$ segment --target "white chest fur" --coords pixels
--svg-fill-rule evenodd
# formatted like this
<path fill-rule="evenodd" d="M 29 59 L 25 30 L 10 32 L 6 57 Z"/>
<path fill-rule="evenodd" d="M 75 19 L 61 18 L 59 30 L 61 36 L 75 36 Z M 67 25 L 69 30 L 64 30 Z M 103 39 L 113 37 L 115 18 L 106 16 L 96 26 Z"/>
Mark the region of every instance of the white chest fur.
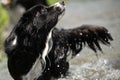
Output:
<path fill-rule="evenodd" d="M 22 80 L 34 80 L 36 77 L 37 79 L 40 74 L 41 76 L 42 68 L 40 57 L 38 57 L 38 58 L 34 64 L 32 68 L 28 73 L 27 75 L 23 76 L 22 75 Z"/>
<path fill-rule="evenodd" d="M 41 54 L 36 60 L 36 61 L 32 67 L 31 69 L 26 75 L 22 76 L 22 80 L 33 80 L 38 78 L 41 74 L 43 70 L 42 67 L 43 65 L 41 65 Z M 49 51 L 51 47 L 49 44 L 50 39 L 51 41 L 52 35 L 52 30 L 51 30 L 47 37 L 47 38 L 46 42 L 45 47 L 42 54 L 42 58 L 44 62 L 44 67 L 46 66 L 46 62 L 45 58 L 48 54 Z"/>

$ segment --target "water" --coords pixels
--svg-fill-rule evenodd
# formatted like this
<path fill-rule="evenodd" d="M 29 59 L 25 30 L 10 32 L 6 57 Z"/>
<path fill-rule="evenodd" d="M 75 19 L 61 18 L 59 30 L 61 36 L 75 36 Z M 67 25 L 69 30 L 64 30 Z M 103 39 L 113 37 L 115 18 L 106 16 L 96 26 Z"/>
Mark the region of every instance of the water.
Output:
<path fill-rule="evenodd" d="M 111 64 L 110 59 L 101 58 L 95 61 L 91 62 L 89 62 L 89 61 L 81 65 L 71 65 L 71 69 L 70 70 L 71 72 L 68 77 L 67 75 L 67 78 L 62 78 L 58 80 L 119 80 L 120 78 L 120 70 L 118 68 L 114 68 L 118 65 L 115 64 L 114 66 L 114 62 L 117 63 L 115 62 L 120 62 L 119 58 L 118 60 L 112 60 L 113 64 Z"/>
<path fill-rule="evenodd" d="M 88 24 L 101 25 L 106 27 L 111 33 L 114 39 L 114 40 L 111 47 L 107 47 L 103 45 L 102 46 L 104 52 L 103 54 L 99 52 L 98 53 L 98 57 L 96 57 L 95 53 L 86 47 L 77 57 L 70 61 L 70 68 L 68 76 L 65 78 L 61 78 L 57 80 L 120 80 L 120 0 L 68 0 L 70 1 L 65 3 L 67 3 L 66 8 L 66 13 L 62 20 L 58 23 L 57 27 L 62 28 L 73 28 L 79 26 L 83 24 Z M 6 65 L 6 60 L 4 60 L 0 65 L 0 80 L 12 80 L 9 75 Z"/>
<path fill-rule="evenodd" d="M 77 1 L 73 3 L 72 1 L 67 5 L 68 11 L 67 10 L 66 15 L 63 19 L 60 24 L 61 25 L 68 26 L 65 28 L 71 28 L 84 24 L 92 24 L 105 26 L 111 33 L 114 39 L 114 40 L 111 47 L 107 47 L 103 45 L 102 46 L 104 52 L 102 55 L 99 51 L 98 53 L 98 57 L 95 56 L 94 52 L 93 52 L 87 48 L 86 48 L 81 52 L 79 56 L 78 56 L 73 60 L 71 62 L 70 73 L 68 77 L 59 79 L 60 80 L 120 80 L 120 42 L 120 35 L 119 37 L 120 31 L 119 33 L 120 29 L 120 0 L 75 0 Z M 65 22 L 66 24 L 63 23 Z"/>

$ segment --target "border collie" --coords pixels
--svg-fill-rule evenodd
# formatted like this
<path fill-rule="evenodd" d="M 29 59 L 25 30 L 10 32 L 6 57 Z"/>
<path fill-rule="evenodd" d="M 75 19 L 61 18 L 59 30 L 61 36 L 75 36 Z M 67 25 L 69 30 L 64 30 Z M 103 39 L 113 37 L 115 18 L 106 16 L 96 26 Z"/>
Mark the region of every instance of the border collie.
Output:
<path fill-rule="evenodd" d="M 101 26 L 89 25 L 83 25 L 77 28 L 71 29 L 59 29 L 55 28 L 55 26 L 60 18 L 65 12 L 65 6 L 64 2 L 59 2 L 51 6 L 37 5 L 33 7 L 24 13 L 24 14 L 14 28 L 11 33 L 5 41 L 4 45 L 6 54 L 7 54 L 8 60 L 8 68 L 11 75 L 14 79 L 15 80 L 49 80 L 52 78 L 58 78 L 62 76 L 60 75 L 66 75 L 68 71 L 69 67 L 68 58 L 69 55 L 72 55 L 71 59 L 72 58 L 76 56 L 82 50 L 84 46 L 87 46 L 94 51 L 97 52 L 97 50 L 102 51 L 102 50 L 99 43 L 101 43 L 105 45 L 110 45 L 110 41 L 112 41 L 113 40 L 110 34 L 107 29 Z"/>

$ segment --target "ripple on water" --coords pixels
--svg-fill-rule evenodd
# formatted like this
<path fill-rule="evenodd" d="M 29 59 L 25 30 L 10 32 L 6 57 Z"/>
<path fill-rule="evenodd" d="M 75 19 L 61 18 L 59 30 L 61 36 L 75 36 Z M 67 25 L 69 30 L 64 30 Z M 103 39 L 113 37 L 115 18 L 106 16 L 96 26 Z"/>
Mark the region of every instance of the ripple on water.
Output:
<path fill-rule="evenodd" d="M 96 60 L 98 61 L 85 63 L 81 65 L 72 65 L 71 67 L 69 76 L 68 76 L 65 78 L 57 79 L 60 80 L 120 80 L 120 69 L 118 69 L 114 68 L 115 65 L 109 62 L 112 60 L 108 59 L 100 58 L 101 59 Z M 118 62 L 118 60 L 113 60 L 116 61 Z"/>

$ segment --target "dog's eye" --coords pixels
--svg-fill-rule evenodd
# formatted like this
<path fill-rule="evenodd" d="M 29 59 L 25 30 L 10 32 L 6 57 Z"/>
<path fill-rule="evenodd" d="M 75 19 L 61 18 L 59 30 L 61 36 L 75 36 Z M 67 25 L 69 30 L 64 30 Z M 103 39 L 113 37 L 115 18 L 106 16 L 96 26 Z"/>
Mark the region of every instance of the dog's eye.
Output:
<path fill-rule="evenodd" d="M 59 7 L 54 8 L 58 11 L 61 11 L 61 8 Z"/>
<path fill-rule="evenodd" d="M 42 9 L 41 12 L 41 14 L 47 14 L 47 9 Z"/>

